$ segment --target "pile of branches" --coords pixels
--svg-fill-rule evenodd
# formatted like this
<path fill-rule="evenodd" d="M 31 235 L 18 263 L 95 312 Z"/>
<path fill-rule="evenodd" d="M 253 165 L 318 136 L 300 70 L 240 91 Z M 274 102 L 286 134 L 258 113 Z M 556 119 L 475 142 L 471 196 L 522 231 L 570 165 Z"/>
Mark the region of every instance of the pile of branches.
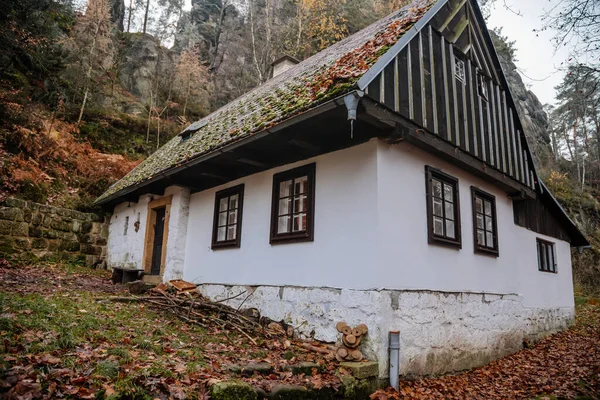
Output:
<path fill-rule="evenodd" d="M 257 344 L 255 337 L 259 336 L 270 338 L 282 335 L 280 330 L 270 329 L 271 325 L 266 326 L 260 318 L 256 318 L 246 309 L 237 309 L 223 303 L 231 298 L 216 301 L 212 301 L 193 290 L 182 290 L 176 286 L 161 284 L 141 296 L 123 297 L 112 297 L 110 301 L 123 302 L 142 302 L 161 310 L 169 311 L 184 321 L 210 329 L 209 323 L 215 324 L 224 330 L 233 330 L 237 331 L 250 340 L 253 344 Z"/>

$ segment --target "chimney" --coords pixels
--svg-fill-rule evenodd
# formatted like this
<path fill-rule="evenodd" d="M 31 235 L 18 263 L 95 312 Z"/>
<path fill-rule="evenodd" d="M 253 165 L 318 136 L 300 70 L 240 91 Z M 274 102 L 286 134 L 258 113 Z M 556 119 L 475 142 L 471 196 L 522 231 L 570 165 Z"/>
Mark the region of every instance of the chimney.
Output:
<path fill-rule="evenodd" d="M 276 77 L 299 63 L 300 62 L 296 59 L 288 55 L 284 55 L 284 56 L 278 59 L 271 64 L 273 69 L 272 70 L 272 77 Z"/>

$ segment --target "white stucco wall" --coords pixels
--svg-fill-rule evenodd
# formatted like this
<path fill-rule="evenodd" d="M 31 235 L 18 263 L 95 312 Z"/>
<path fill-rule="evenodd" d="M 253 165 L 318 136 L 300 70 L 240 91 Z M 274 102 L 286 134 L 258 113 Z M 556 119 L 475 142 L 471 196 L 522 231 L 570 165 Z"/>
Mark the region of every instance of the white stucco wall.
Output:
<path fill-rule="evenodd" d="M 383 287 L 395 289 L 425 289 L 456 292 L 482 292 L 504 294 L 522 294 L 524 307 L 554 308 L 559 307 L 573 308 L 574 304 L 570 245 L 566 242 L 535 233 L 514 224 L 512 200 L 500 189 L 468 173 L 408 144 L 391 145 L 379 141 L 378 150 L 378 264 L 374 276 L 386 278 L 380 282 Z M 427 234 L 426 211 L 425 165 L 439 169 L 459 179 L 462 235 L 462 250 L 428 244 Z M 474 253 L 471 185 L 495 195 L 498 220 L 499 257 Z M 557 275 L 538 271 L 536 241 L 537 237 L 556 243 Z"/>
<path fill-rule="evenodd" d="M 207 191 L 196 193 L 191 196 L 184 278 L 197 283 L 203 282 L 251 285 L 276 285 L 354 287 L 358 282 L 370 280 L 376 246 L 376 209 L 377 183 L 376 156 L 377 142 L 370 142 L 359 146 L 250 176 Z M 316 186 L 314 242 L 269 245 L 273 174 L 316 161 Z M 211 241 L 215 196 L 215 192 L 241 183 L 245 183 L 241 243 L 240 249 L 211 250 Z"/>
<path fill-rule="evenodd" d="M 172 196 L 169 219 L 167 244 L 163 280 L 168 280 L 182 278 L 186 251 L 187 230 L 189 209 L 190 192 L 188 188 L 176 186 L 167 187 L 163 194 L 142 195 L 137 202 L 124 202 L 115 207 L 110 221 L 109 232 L 107 262 L 109 267 L 118 267 L 132 269 L 143 269 L 143 261 L 144 245 L 148 213 L 148 204 L 152 201 L 168 196 Z M 127 216 L 129 219 L 127 232 L 125 235 L 125 223 Z M 135 231 L 135 222 L 139 220 L 139 231 Z"/>
<path fill-rule="evenodd" d="M 189 216 L 190 190 L 191 189 L 177 186 L 172 186 L 165 189 L 165 195 L 173 195 L 170 209 L 168 237 L 165 262 L 165 268 L 163 276 L 163 281 L 182 279 L 186 253 L 186 245 Z"/>
<path fill-rule="evenodd" d="M 129 202 L 125 202 L 118 205 L 114 208 L 110 221 L 109 228 L 109 236 L 107 246 L 107 263 L 109 267 L 117 267 L 133 269 L 141 268 L 144 247 L 145 233 L 148 210 L 148 204 L 151 200 L 151 195 L 145 195 L 140 197 L 137 203 Z M 125 222 L 127 217 L 129 218 L 128 223 L 127 234 L 125 234 Z M 139 228 L 137 232 L 135 230 L 135 224 L 139 217 Z"/>

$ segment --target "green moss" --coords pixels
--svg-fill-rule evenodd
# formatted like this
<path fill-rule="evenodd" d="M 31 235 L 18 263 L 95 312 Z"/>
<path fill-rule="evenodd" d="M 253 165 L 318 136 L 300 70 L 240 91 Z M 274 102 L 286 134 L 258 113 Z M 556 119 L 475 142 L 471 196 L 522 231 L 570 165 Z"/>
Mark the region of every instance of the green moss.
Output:
<path fill-rule="evenodd" d="M 257 392 L 248 384 L 244 382 L 234 380 L 232 381 L 226 381 L 217 383 L 211 387 L 211 398 L 215 400 L 257 400 L 258 398 Z"/>

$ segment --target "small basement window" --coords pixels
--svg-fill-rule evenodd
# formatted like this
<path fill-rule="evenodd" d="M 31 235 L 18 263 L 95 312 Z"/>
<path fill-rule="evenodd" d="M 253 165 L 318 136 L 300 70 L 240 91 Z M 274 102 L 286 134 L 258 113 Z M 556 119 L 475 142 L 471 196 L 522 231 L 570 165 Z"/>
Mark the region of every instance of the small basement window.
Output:
<path fill-rule="evenodd" d="M 474 231 L 474 237 L 475 251 L 498 255 L 498 242 L 497 227 L 496 204 L 494 196 L 472 186 L 472 196 Z"/>
<path fill-rule="evenodd" d="M 212 249 L 227 248 L 239 248 L 241 244 L 241 235 L 242 215 L 244 191 L 244 186 L 243 184 L 217 192 L 215 198 L 215 205 L 212 240 Z"/>
<path fill-rule="evenodd" d="M 456 79 L 457 79 L 464 84 L 466 83 L 466 74 L 465 63 L 462 59 L 455 58 L 454 66 Z"/>
<path fill-rule="evenodd" d="M 537 245 L 538 267 L 539 271 L 545 272 L 556 273 L 557 269 L 555 253 L 555 247 L 554 243 L 537 238 Z"/>
<path fill-rule="evenodd" d="M 430 244 L 444 244 L 461 248 L 460 206 L 459 201 L 458 179 L 455 178 L 429 166 L 426 166 L 426 180 L 428 227 L 428 236 Z"/>
<path fill-rule="evenodd" d="M 286 242 L 313 241 L 314 237 L 314 213 L 315 191 L 315 163 L 274 175 L 273 183 L 271 227 L 270 243 L 273 244 Z"/>

